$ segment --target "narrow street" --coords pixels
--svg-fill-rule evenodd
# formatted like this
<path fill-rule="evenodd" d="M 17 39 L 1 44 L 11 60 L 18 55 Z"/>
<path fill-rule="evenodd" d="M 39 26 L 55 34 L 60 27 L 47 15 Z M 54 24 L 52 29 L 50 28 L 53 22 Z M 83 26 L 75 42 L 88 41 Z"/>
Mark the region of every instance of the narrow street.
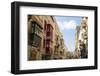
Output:
<path fill-rule="evenodd" d="M 79 18 L 80 20 L 79 26 L 76 26 L 75 21 L 69 21 L 65 27 L 64 24 L 65 23 L 67 22 L 62 23 L 59 21 L 61 21 L 66 18 L 66 21 L 69 18 L 70 20 L 70 17 L 61 17 L 49 16 L 42 16 L 28 15 L 28 60 L 49 60 L 66 59 L 73 59 L 88 58 L 88 52 L 87 47 L 88 49 L 88 32 L 87 27 L 88 27 L 87 23 L 88 19 L 87 17 L 83 17 Z M 72 50 L 74 50 L 75 51 L 70 50 L 71 47 L 68 45 L 71 45 L 72 47 L 72 48 L 76 48 Z M 72 30 L 74 30 L 74 32 L 72 34 L 69 32 Z M 78 18 L 71 17 L 72 19 L 76 19 L 77 20 Z M 61 24 L 63 24 L 63 26 L 59 25 Z M 70 27 L 70 31 L 69 30 L 69 25 Z M 74 38 L 74 41 L 71 40 Z M 63 27 L 64 25 L 64 28 L 61 27 Z M 60 22 L 60 24 L 58 23 Z M 67 40 L 68 39 L 70 40 Z M 71 43 L 68 43 L 69 42 Z"/>

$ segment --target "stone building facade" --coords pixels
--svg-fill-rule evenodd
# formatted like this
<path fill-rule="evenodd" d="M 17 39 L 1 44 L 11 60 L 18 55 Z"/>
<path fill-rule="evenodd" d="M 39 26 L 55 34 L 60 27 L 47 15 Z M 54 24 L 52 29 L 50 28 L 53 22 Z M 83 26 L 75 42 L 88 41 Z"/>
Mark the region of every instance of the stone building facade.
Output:
<path fill-rule="evenodd" d="M 62 34 L 61 33 L 59 30 L 58 26 L 54 17 L 52 16 L 40 16 L 32 15 L 28 15 L 28 60 L 47 60 L 58 59 L 62 59 L 66 58 L 66 53 L 65 46 Z"/>
<path fill-rule="evenodd" d="M 42 42 L 43 39 L 43 35 L 42 37 L 43 31 L 43 25 L 41 17 L 42 18 L 41 16 L 36 17 L 38 16 L 34 16 L 30 15 L 28 17 L 28 60 L 41 60 L 42 54 L 41 55 L 42 47 L 43 43 L 42 45 L 43 41 Z"/>
<path fill-rule="evenodd" d="M 44 60 L 48 60 L 52 59 L 53 54 L 54 50 L 54 26 L 55 28 L 53 17 L 51 16 L 43 16 L 44 22 L 44 32 L 43 36 L 44 34 L 43 45 L 43 51 L 44 49 L 43 58 Z"/>
<path fill-rule="evenodd" d="M 78 32 L 76 36 L 79 36 L 77 37 L 76 38 L 76 53 L 77 51 L 76 55 L 80 58 L 87 58 L 88 56 L 88 17 L 83 17 L 81 23 L 80 27 L 79 28 L 81 29 L 77 30 Z"/>
<path fill-rule="evenodd" d="M 75 44 L 76 42 L 75 47 L 74 58 L 82 58 L 80 56 L 79 43 L 79 36 L 80 30 L 80 26 L 76 26 L 76 30 L 75 37 Z"/>

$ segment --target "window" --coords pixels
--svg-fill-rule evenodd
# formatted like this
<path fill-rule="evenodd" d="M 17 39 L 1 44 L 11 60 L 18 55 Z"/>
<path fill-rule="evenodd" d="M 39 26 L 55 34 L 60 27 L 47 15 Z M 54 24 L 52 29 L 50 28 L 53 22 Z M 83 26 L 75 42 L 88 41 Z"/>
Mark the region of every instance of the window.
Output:
<path fill-rule="evenodd" d="M 50 32 L 50 24 L 47 24 L 47 31 Z"/>
<path fill-rule="evenodd" d="M 37 35 L 41 34 L 42 30 L 36 23 L 35 25 L 35 32 Z"/>
<path fill-rule="evenodd" d="M 38 35 L 41 34 L 42 30 L 43 29 L 39 26 L 41 25 L 39 25 L 35 22 L 32 22 L 32 33 L 34 33 Z"/>
<path fill-rule="evenodd" d="M 50 36 L 50 32 L 47 32 L 47 36 L 49 37 Z"/>
<path fill-rule="evenodd" d="M 42 31 L 42 29 L 36 22 L 32 22 L 32 34 L 31 35 L 32 45 L 36 47 L 40 47 L 41 45 L 41 39 L 40 35 Z"/>
<path fill-rule="evenodd" d="M 33 45 L 37 47 L 40 47 L 41 45 L 41 37 L 37 36 L 39 35 L 33 34 Z"/>
<path fill-rule="evenodd" d="M 48 47 L 46 47 L 46 53 L 50 53 L 50 48 Z"/>
<path fill-rule="evenodd" d="M 48 39 L 47 41 L 46 39 L 46 47 L 50 47 L 51 43 L 52 42 Z"/>

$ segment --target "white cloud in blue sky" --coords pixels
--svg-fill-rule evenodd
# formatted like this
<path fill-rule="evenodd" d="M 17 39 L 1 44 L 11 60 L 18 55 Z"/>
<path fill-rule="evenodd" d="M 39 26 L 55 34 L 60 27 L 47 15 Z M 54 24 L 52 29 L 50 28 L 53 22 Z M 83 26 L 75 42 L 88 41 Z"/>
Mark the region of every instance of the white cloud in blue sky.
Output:
<path fill-rule="evenodd" d="M 58 25 L 60 29 L 61 30 L 65 30 L 76 29 L 76 25 L 77 26 L 75 21 L 73 20 L 69 20 L 71 21 L 66 21 L 60 22 L 59 20 Z M 62 27 L 62 25 L 63 25 L 63 26 Z"/>

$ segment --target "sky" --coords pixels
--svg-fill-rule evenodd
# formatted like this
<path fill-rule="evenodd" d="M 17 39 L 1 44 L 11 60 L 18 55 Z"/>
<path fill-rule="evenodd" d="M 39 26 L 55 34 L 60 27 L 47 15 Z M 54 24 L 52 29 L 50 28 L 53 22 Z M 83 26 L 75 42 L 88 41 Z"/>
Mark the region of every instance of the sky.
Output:
<path fill-rule="evenodd" d="M 75 16 L 54 16 L 57 22 L 58 26 L 60 29 L 60 31 L 63 35 L 64 41 L 66 46 L 68 50 L 68 51 L 73 52 L 75 49 L 75 32 L 76 26 L 80 26 L 80 25 L 82 18 L 83 17 Z"/>

